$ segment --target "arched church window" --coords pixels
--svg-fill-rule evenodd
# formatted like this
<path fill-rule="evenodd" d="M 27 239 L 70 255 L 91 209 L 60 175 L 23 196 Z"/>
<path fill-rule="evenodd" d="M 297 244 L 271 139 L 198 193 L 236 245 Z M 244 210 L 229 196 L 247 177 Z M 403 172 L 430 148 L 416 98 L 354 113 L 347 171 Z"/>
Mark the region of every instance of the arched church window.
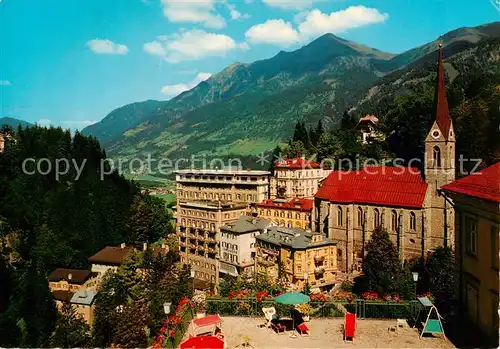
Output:
<path fill-rule="evenodd" d="M 391 213 L 391 225 L 392 231 L 397 231 L 398 225 L 398 216 L 396 211 L 394 210 L 392 210 Z"/>
<path fill-rule="evenodd" d="M 441 152 L 439 147 L 437 146 L 436 145 L 433 149 L 433 167 L 436 168 L 440 168 L 441 166 Z"/>
<path fill-rule="evenodd" d="M 343 220 L 342 214 L 343 214 L 341 206 L 338 206 L 337 212 L 338 210 L 337 218 L 337 222 L 338 226 L 342 226 Z"/>
<path fill-rule="evenodd" d="M 409 218 L 409 222 L 410 230 L 416 230 L 416 216 L 414 212 L 410 212 Z"/>
<path fill-rule="evenodd" d="M 381 224 L 381 217 L 380 212 L 376 207 L 374 210 L 374 228 L 376 228 L 380 226 Z"/>
<path fill-rule="evenodd" d="M 363 225 L 363 218 L 364 220 L 363 213 L 363 209 L 360 207 L 358 207 L 357 212 L 357 223 L 358 227 L 362 227 Z"/>

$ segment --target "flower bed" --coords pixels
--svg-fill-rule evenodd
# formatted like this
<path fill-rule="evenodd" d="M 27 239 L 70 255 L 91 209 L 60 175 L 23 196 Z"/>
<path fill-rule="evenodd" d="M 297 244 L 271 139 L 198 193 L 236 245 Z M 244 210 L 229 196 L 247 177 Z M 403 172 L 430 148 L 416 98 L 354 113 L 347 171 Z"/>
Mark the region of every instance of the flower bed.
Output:
<path fill-rule="evenodd" d="M 174 313 L 167 318 L 164 322 L 151 347 L 154 349 L 158 349 L 166 347 L 170 347 L 175 348 L 183 337 L 189 323 L 193 317 L 192 306 L 190 299 L 185 296 L 179 303 Z"/>

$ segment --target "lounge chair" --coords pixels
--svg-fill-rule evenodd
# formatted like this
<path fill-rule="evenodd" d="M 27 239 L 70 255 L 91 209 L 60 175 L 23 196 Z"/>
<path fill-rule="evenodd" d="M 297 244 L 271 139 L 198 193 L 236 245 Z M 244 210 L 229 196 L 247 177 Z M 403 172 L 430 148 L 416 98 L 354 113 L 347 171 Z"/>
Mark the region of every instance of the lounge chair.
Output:
<path fill-rule="evenodd" d="M 271 307 L 267 308 L 262 308 L 262 310 L 264 313 L 266 320 L 267 320 L 265 325 L 264 326 L 269 328 L 270 326 L 271 328 L 271 322 L 274 320 L 278 319 L 277 315 L 276 314 L 276 310 L 274 307 Z"/>
<path fill-rule="evenodd" d="M 302 336 L 309 336 L 310 329 L 307 326 L 305 322 L 304 322 L 297 326 L 297 332 Z"/>
<path fill-rule="evenodd" d="M 280 334 L 282 333 L 284 334 L 286 330 L 286 326 L 282 324 L 277 320 L 273 320 L 271 323 L 271 329 L 273 329 L 276 333 Z"/>

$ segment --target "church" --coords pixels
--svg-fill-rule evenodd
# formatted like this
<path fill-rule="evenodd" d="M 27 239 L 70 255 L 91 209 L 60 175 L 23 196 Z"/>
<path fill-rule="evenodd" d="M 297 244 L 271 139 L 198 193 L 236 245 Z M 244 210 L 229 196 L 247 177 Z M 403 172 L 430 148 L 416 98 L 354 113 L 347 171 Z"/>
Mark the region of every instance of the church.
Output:
<path fill-rule="evenodd" d="M 324 181 L 315 195 L 312 216 L 312 229 L 338 242 L 337 247 L 337 265 L 340 271 L 347 273 L 360 270 L 365 253 L 365 248 L 375 228 L 380 226 L 388 231 L 390 237 L 402 258 L 424 257 L 435 248 L 441 246 L 453 247 L 454 240 L 454 212 L 451 206 L 439 192 L 440 187 L 455 181 L 455 136 L 446 96 L 442 46 L 439 51 L 435 104 L 435 119 L 425 141 L 424 172 L 410 167 L 369 166 L 360 170 L 346 171 L 333 171 Z"/>

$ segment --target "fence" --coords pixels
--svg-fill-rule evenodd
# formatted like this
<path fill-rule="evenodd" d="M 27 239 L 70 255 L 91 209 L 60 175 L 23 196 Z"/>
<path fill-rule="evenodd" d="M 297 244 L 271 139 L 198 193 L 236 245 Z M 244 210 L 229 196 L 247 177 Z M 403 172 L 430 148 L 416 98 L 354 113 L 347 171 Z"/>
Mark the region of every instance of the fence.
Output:
<path fill-rule="evenodd" d="M 180 324 L 174 325 L 169 325 L 168 331 L 173 330 L 174 332 L 174 337 L 167 337 L 164 344 L 166 348 L 176 348 L 178 347 L 188 328 L 190 323 L 194 316 L 193 308 L 187 306 L 177 315 L 181 320 Z"/>
<path fill-rule="evenodd" d="M 411 301 L 398 303 L 386 302 L 368 302 L 364 300 L 356 300 L 350 303 L 348 302 L 310 302 L 312 309 L 311 317 L 344 317 L 344 309 L 352 313 L 356 314 L 358 318 L 373 318 L 388 319 L 399 318 L 414 319 L 419 311 L 417 301 Z M 262 308 L 274 306 L 278 314 L 286 314 L 290 312 L 293 306 L 275 303 L 273 299 L 259 301 L 255 298 L 246 298 L 241 300 L 221 298 L 207 298 L 207 313 L 229 316 L 263 316 Z"/>

